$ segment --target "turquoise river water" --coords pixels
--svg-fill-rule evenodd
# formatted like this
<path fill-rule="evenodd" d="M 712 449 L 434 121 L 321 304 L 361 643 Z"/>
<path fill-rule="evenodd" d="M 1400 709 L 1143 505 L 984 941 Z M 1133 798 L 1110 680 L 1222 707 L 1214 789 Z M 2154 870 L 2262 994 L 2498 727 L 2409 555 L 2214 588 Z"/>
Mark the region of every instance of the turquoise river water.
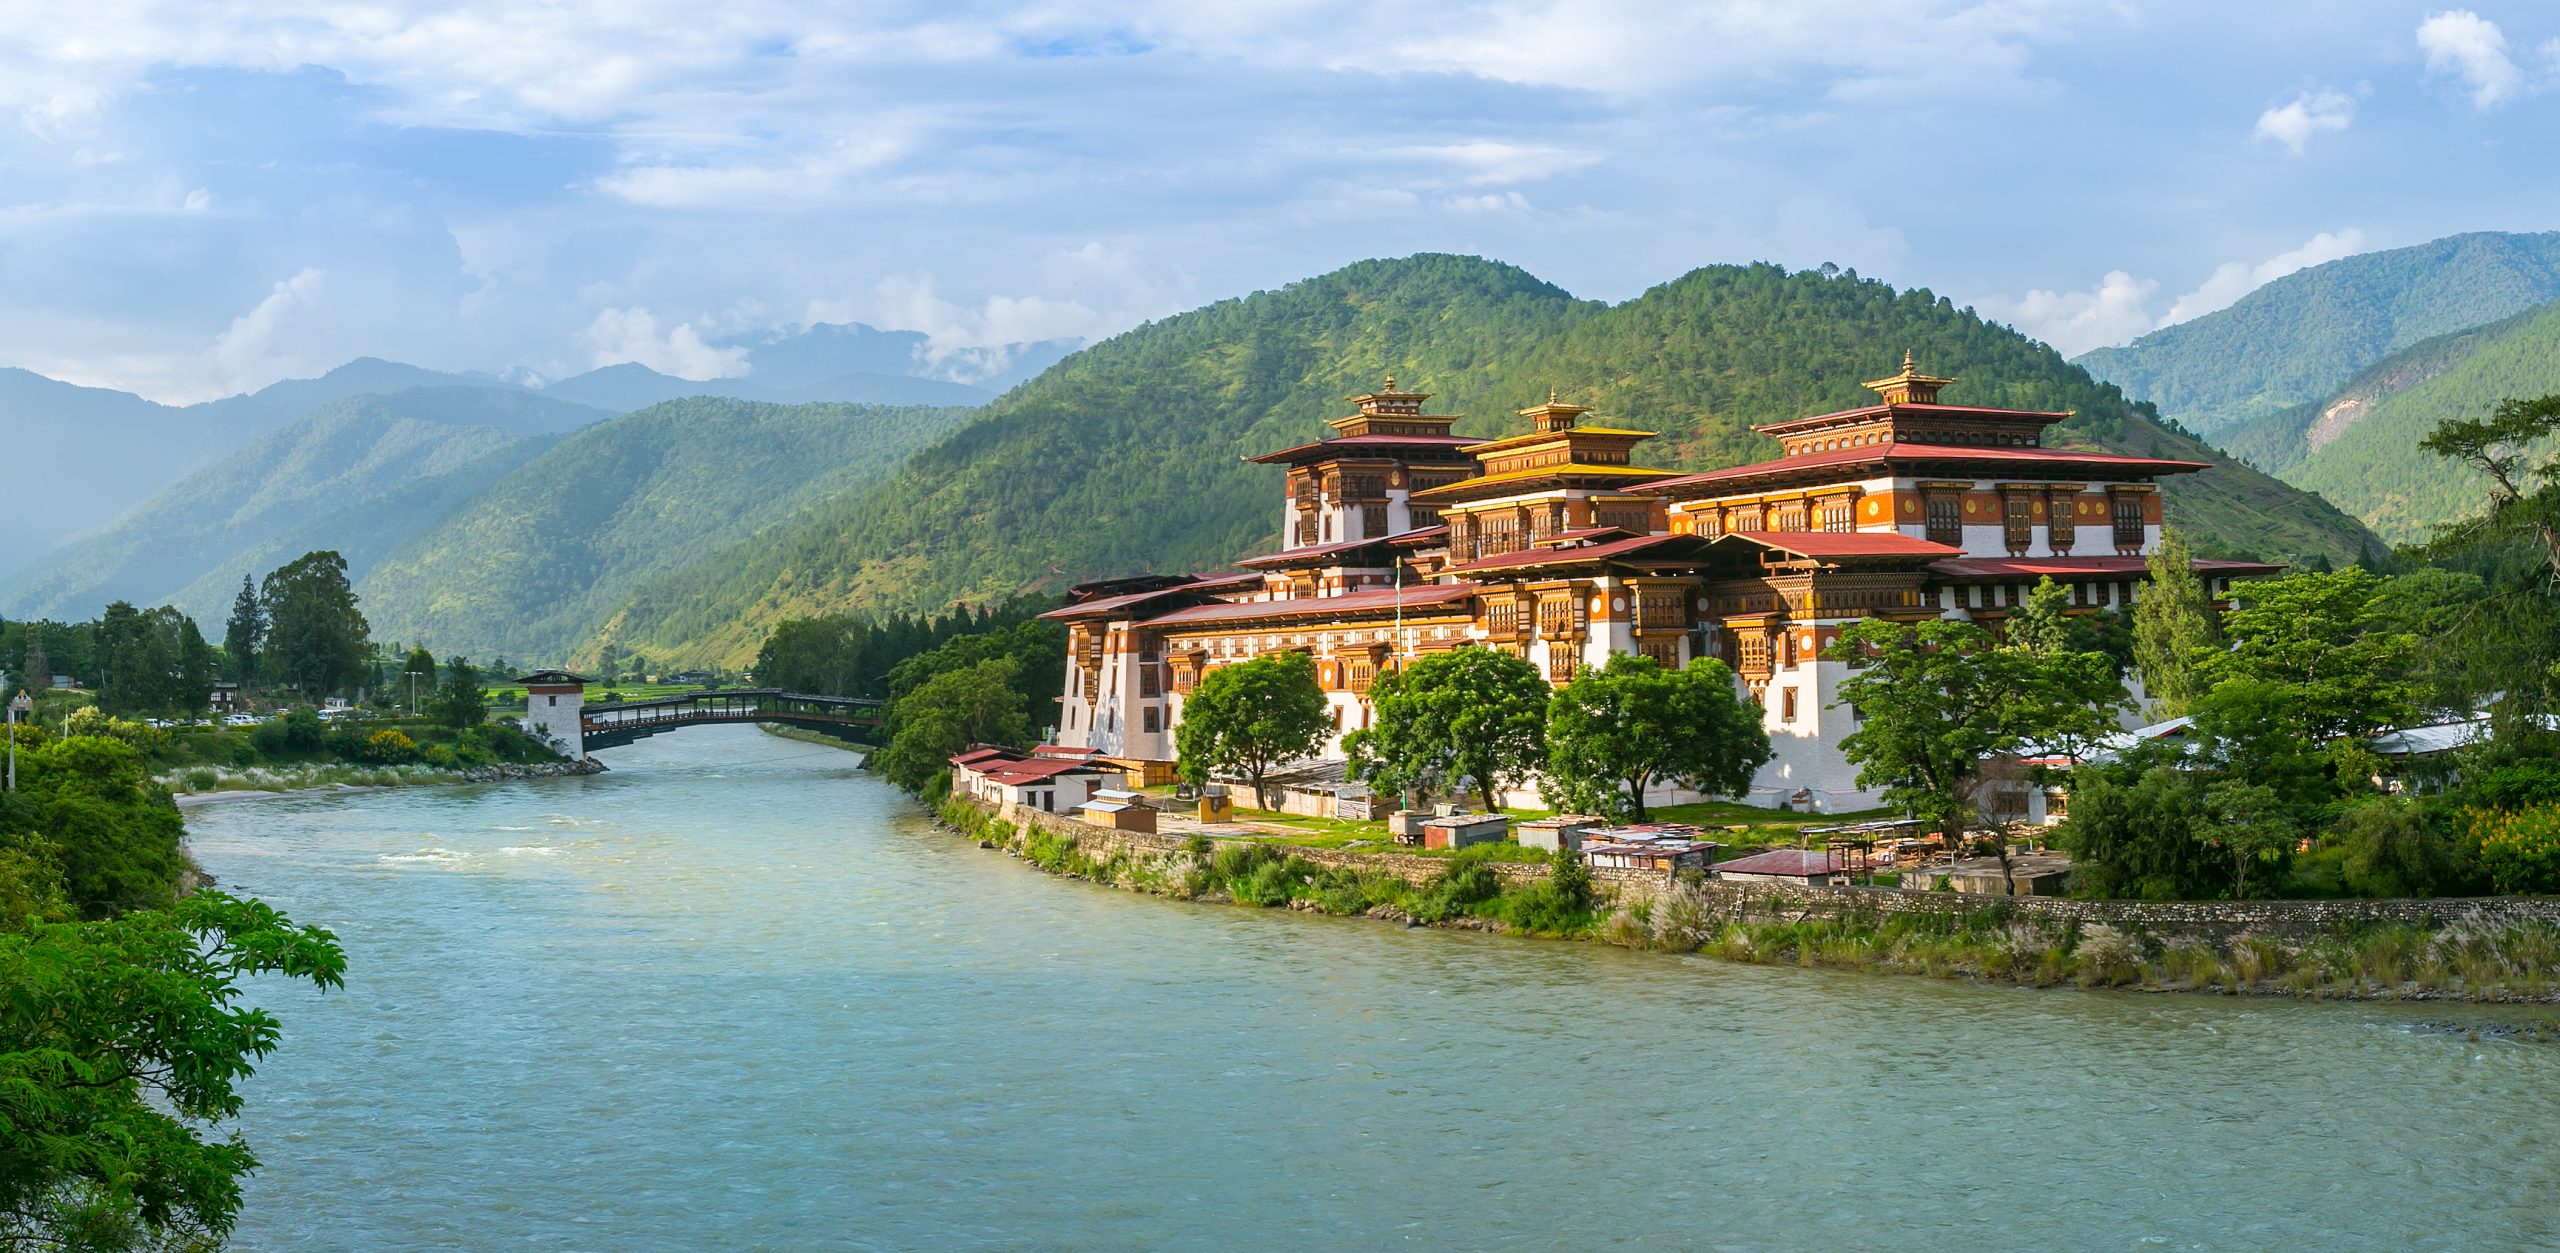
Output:
<path fill-rule="evenodd" d="M 1911 978 L 1775 969 L 1147 898 L 1046 876 L 945 833 L 841 752 L 730 728 L 684 731 L 606 755 L 614 771 L 592 778 L 216 804 L 191 812 L 194 851 L 223 882 L 339 932 L 352 959 L 346 990 L 261 987 L 286 1041 L 250 1084 L 242 1129 L 261 1155 L 239 1237 L 253 1248 L 1537 1248 L 1632 1244 L 1674 1248 L 2530 1247 L 2560 1242 L 2560 1047 L 2431 1029 L 2444 1010 L 1965 986 Z"/>

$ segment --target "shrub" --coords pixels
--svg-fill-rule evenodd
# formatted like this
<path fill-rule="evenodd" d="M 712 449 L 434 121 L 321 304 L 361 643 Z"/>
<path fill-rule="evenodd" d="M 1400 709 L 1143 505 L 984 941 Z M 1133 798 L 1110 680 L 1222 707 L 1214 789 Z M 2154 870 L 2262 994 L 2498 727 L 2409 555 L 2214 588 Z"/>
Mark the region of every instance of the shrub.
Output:
<path fill-rule="evenodd" d="M 2560 805 L 2547 805 L 2509 812 L 2474 808 L 2465 812 L 2467 839 L 2499 893 L 2560 893 Z"/>
<path fill-rule="evenodd" d="M 1472 912 L 1472 907 L 1497 896 L 1501 889 L 1501 881 L 1481 857 L 1467 857 L 1456 861 L 1427 885 L 1414 911 L 1417 919 L 1426 922 L 1437 922 Z"/>
<path fill-rule="evenodd" d="M 416 759 L 419 753 L 415 742 L 401 730 L 385 729 L 374 733 L 364 741 L 362 756 L 369 761 L 390 764 L 405 763 Z"/>
<path fill-rule="evenodd" d="M 2560 762 L 2527 759 L 2479 771 L 2471 780 L 2472 790 L 2486 807 L 2498 809 L 2520 809 L 2537 806 L 2560 805 Z"/>
<path fill-rule="evenodd" d="M 431 744 L 422 750 L 421 757 L 425 764 L 441 769 L 452 769 L 457 767 L 457 760 L 452 750 L 445 745 Z"/>
<path fill-rule="evenodd" d="M 2341 869 L 2347 889 L 2364 896 L 2429 896 L 2461 888 L 2473 871 L 2459 841 L 2437 826 L 2419 804 L 2402 798 L 2376 797 L 2356 803 L 2341 817 L 2336 838 L 2344 853 Z"/>

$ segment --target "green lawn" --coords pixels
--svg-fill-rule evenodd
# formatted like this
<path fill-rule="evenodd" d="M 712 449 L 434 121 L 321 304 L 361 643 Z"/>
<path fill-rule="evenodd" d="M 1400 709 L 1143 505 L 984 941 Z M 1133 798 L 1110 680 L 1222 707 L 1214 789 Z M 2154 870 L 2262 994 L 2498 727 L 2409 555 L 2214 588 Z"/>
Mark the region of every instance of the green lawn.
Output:
<path fill-rule="evenodd" d="M 1719 833 L 1723 842 L 1736 848 L 1795 847 L 1804 844 L 1806 828 L 1893 819 L 1898 814 L 1882 809 L 1836 814 L 1806 814 L 1772 810 L 1728 802 L 1706 802 L 1655 808 L 1650 815 L 1653 821 L 1694 825 Z M 1449 851 L 1396 846 L 1387 834 L 1384 822 L 1316 818 L 1238 807 L 1235 812 L 1236 822 L 1288 829 L 1289 834 L 1268 836 L 1273 842 L 1322 849 L 1394 850 L 1429 856 L 1447 856 Z M 1542 861 L 1546 854 L 1506 841 L 1501 847 L 1512 852 L 1494 854 L 1497 860 Z M 1503 810 L 1515 823 L 1554 816 L 1551 810 L 1520 808 Z M 1169 797 L 1172 789 L 1156 789 Z"/>

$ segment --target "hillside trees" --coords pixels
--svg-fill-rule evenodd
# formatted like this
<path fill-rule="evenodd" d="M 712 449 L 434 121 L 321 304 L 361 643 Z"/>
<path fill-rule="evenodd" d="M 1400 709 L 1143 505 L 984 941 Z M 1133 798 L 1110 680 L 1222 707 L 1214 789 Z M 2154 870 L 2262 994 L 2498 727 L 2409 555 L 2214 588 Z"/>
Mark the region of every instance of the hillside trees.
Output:
<path fill-rule="evenodd" d="M 1486 812 L 1497 810 L 1500 791 L 1526 782 L 1545 761 L 1547 716 L 1552 687 L 1530 662 L 1491 649 L 1469 646 L 1428 656 L 1378 675 L 1369 692 L 1375 725 L 1346 735 L 1344 747 L 1359 777 L 1391 793 L 1430 793 L 1472 785 Z"/>
<path fill-rule="evenodd" d="M 1646 819 L 1646 790 L 1672 783 L 1714 795 L 1746 794 L 1755 771 L 1773 756 L 1758 708 L 1740 699 L 1731 670 L 1714 658 L 1697 658 L 1679 670 L 1666 669 L 1649 657 L 1618 652 L 1602 667 L 1583 671 L 1553 694 L 1547 730 L 1548 768 L 1542 783 L 1543 795 L 1555 808 Z"/>
<path fill-rule="evenodd" d="M 1259 807 L 1269 808 L 1265 779 L 1273 767 L 1315 755 L 1335 728 L 1330 708 L 1316 679 L 1313 659 L 1301 651 L 1269 653 L 1248 661 L 1209 669 L 1184 704 L 1175 735 L 1181 774 L 1186 781 L 1199 786 L 1218 773 L 1240 774 L 1249 782 Z"/>
<path fill-rule="evenodd" d="M 344 559 L 333 550 L 311 552 L 270 573 L 261 585 L 260 598 L 269 622 L 267 649 L 273 674 L 307 699 L 345 690 L 362 679 L 371 650 L 370 628 L 357 605 Z"/>

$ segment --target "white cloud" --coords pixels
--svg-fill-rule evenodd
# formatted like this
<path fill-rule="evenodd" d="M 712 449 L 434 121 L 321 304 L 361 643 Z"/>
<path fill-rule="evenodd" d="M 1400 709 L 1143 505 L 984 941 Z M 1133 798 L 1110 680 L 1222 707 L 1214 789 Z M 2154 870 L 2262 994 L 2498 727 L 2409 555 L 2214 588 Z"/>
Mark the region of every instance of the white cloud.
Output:
<path fill-rule="evenodd" d="M 1991 297 L 1976 301 L 1976 309 L 1984 318 L 2007 323 L 2030 337 L 2045 342 L 2067 357 L 2101 346 L 2124 342 L 2154 327 L 2155 319 L 2146 306 L 2161 285 L 2155 279 L 2139 278 L 2118 269 L 2105 275 L 2094 289 L 2082 291 L 2031 290 L 2020 298 Z"/>
<path fill-rule="evenodd" d="M 596 367 L 632 362 L 661 373 L 696 381 L 735 376 L 745 373 L 748 348 L 710 346 L 691 322 L 677 324 L 661 335 L 656 317 L 646 308 L 603 308 L 584 331 L 582 338 L 590 349 L 590 363 Z"/>
<path fill-rule="evenodd" d="M 2354 120 L 2355 101 L 2350 97 L 2335 90 L 2304 91 L 2289 103 L 2267 109 L 2258 118 L 2254 131 L 2255 137 L 2279 141 L 2297 156 L 2303 153 L 2309 140 L 2318 133 L 2347 130 Z"/>
<path fill-rule="evenodd" d="M 2469 10 L 2452 10 L 2428 15 L 2417 28 L 2416 41 L 2425 54 L 2428 73 L 2457 75 L 2469 87 L 2474 107 L 2485 110 L 2497 107 L 2521 93 L 2525 86 L 2524 72 L 2507 56 L 2505 36 L 2497 24 Z"/>
<path fill-rule="evenodd" d="M 2072 357 L 2093 348 L 2130 341 L 2141 334 L 2223 309 L 2260 286 L 2304 268 L 2351 255 L 2364 247 L 2364 233 L 2354 227 L 2321 233 L 2296 248 L 2255 264 L 2237 261 L 2220 264 L 2202 284 L 2178 297 L 2164 314 L 2151 311 L 2162 285 L 2156 279 L 2137 277 L 2124 270 L 2111 271 L 2092 289 L 2077 291 L 2031 290 L 2019 298 L 1997 295 L 1976 299 L 1975 308 L 1986 319 L 2004 322 Z"/>
<path fill-rule="evenodd" d="M 2335 232 L 2322 232 L 2299 247 L 2253 265 L 2236 261 L 2223 263 L 2197 288 L 2179 297 L 2157 324 L 2164 327 L 2223 309 L 2264 284 L 2302 269 L 2354 254 L 2364 247 L 2364 233 L 2354 227 Z"/>

